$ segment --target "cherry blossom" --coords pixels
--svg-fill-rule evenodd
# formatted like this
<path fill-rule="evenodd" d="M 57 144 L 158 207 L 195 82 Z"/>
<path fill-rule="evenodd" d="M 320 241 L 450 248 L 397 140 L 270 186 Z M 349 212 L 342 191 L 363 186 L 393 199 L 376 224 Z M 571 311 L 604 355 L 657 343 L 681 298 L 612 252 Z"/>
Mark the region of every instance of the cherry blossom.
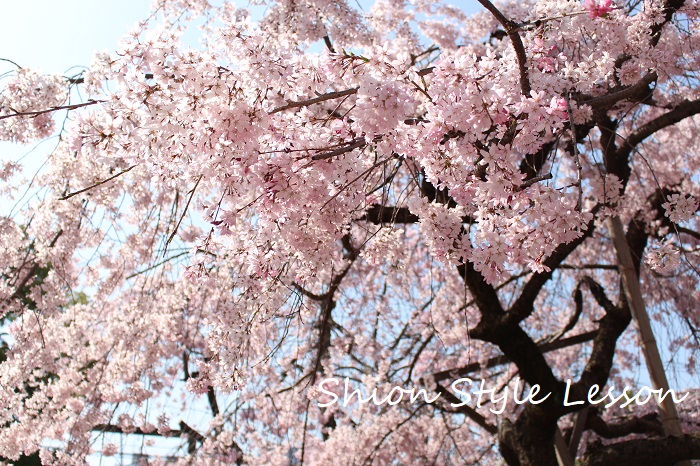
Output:
<path fill-rule="evenodd" d="M 598 2 L 598 0 L 584 0 L 584 7 L 588 12 L 590 18 L 602 17 L 613 11 L 612 0 L 603 0 L 602 2 Z"/>
<path fill-rule="evenodd" d="M 700 121 L 698 2 L 665 0 L 621 3 L 585 1 L 480 2 L 484 9 L 471 17 L 456 6 L 430 1 L 379 1 L 366 10 L 349 1 L 271 1 L 245 9 L 226 1 L 165 0 L 154 2 L 152 15 L 124 37 L 115 51 L 97 53 L 85 71 L 77 76 L 49 76 L 13 65 L 0 83 L 0 139 L 25 144 L 59 134 L 58 143 L 31 184 L 37 192 L 0 219 L 0 462 L 39 457 L 42 464 L 85 465 L 86 459 L 143 453 L 142 464 L 462 464 L 557 465 L 557 435 L 576 444 L 570 459 L 586 465 L 678 462 L 698 458 L 700 411 L 694 362 L 700 349 L 699 223 Z M 655 404 L 603 407 L 562 403 L 567 399 L 586 400 L 589 388 L 639 393 L 646 372 L 621 277 L 634 269 L 666 363 L 681 366 L 671 388 L 690 395 L 678 404 L 682 436 L 666 437 Z M 14 206 L 24 192 L 22 161 L 0 164 L 0 194 Z M 451 383 L 464 378 L 484 381 L 503 402 L 475 407 Z M 344 381 L 376 400 L 401 392 L 401 403 L 328 403 L 330 394 L 342 399 L 344 384 L 322 384 L 329 379 Z M 621 220 L 634 264 L 619 268 L 609 218 Z M 550 396 L 539 403 L 513 401 L 516 379 L 520 401 L 537 386 Z"/>

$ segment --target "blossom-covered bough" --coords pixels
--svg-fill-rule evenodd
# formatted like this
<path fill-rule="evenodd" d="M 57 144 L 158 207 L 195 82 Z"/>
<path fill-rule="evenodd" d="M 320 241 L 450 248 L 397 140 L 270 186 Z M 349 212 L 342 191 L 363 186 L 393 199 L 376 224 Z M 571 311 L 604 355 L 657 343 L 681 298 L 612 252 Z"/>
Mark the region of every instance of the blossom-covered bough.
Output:
<path fill-rule="evenodd" d="M 116 52 L 99 54 L 84 73 L 74 77 L 48 76 L 13 65 L 0 93 L 0 138 L 23 143 L 51 136 L 57 110 L 68 111 L 58 145 L 35 180 L 36 195 L 0 219 L 0 316 L 3 320 L 0 372 L 0 457 L 12 461 L 38 454 L 43 464 L 83 464 L 89 453 L 118 454 L 118 435 L 145 440 L 182 436 L 182 448 L 172 453 L 177 464 L 496 464 L 548 466 L 567 461 L 560 445 L 571 444 L 569 456 L 586 465 L 665 464 L 700 457 L 698 392 L 678 405 L 684 434 L 666 437 L 654 404 L 627 407 L 564 403 L 569 378 L 569 400 L 586 400 L 590 386 L 633 386 L 641 358 L 606 219 L 620 218 L 649 312 L 660 324 L 665 361 L 675 354 L 686 388 L 693 386 L 700 325 L 698 284 L 700 133 L 698 2 L 690 0 L 481 2 L 485 10 L 469 18 L 458 8 L 430 1 L 378 2 L 365 11 L 351 2 L 314 0 L 269 2 L 257 24 L 244 8 L 201 0 L 159 0 L 153 16 L 130 35 Z M 540 387 L 544 402 L 500 405 L 467 403 L 451 381 L 468 377 L 504 394 L 508 387 Z M 345 378 L 351 387 L 385 396 L 395 386 L 425 390 L 429 396 L 393 403 L 342 404 Z M 18 163 L 5 162 L 0 171 L 4 199 L 23 193 Z M 180 35 L 197 24 L 203 32 L 200 46 L 184 45 Z M 328 389 L 338 394 L 340 403 L 329 404 Z"/>

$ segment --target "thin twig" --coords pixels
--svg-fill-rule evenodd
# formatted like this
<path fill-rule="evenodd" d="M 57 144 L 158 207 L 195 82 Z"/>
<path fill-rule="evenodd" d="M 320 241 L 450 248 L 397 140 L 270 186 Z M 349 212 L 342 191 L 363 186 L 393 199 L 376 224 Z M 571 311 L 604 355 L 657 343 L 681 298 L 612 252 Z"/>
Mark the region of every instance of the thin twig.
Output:
<path fill-rule="evenodd" d="M 4 61 L 10 63 L 14 65 L 19 69 L 23 69 L 20 65 L 13 61 L 9 59 L 4 58 L 0 58 L 0 61 Z"/>
<path fill-rule="evenodd" d="M 577 171 L 578 201 L 577 199 L 576 211 L 581 212 L 582 207 L 582 167 L 577 146 L 577 138 L 576 131 L 571 104 L 571 94 L 569 93 L 566 98 L 568 115 L 571 134 L 574 157 L 574 161 L 577 169 Z"/>
<path fill-rule="evenodd" d="M 61 200 L 66 200 L 75 196 L 82 193 L 92 189 L 108 182 L 132 170 L 137 165 L 133 165 L 128 168 L 106 179 L 85 188 L 66 195 L 58 199 Z"/>
<path fill-rule="evenodd" d="M 35 117 L 43 114 L 61 110 L 70 110 L 105 102 L 102 100 L 92 100 L 87 102 L 76 104 L 67 105 L 52 107 L 47 109 L 36 111 L 22 112 L 18 112 L 6 115 L 1 115 L 0 120 L 1 120 L 13 117 L 23 117 L 21 116 Z"/>
<path fill-rule="evenodd" d="M 176 234 L 183 219 L 187 212 L 192 199 L 198 186 L 200 182 L 204 175 L 200 175 L 197 180 L 196 184 L 190 192 L 190 195 L 186 204 L 183 212 L 175 228 L 172 233 L 169 237 L 167 241 L 166 240 L 164 255 L 167 251 L 167 247 L 173 239 Z"/>
<path fill-rule="evenodd" d="M 142 274 L 154 269 L 170 261 L 180 257 L 189 253 L 189 251 L 184 251 L 157 263 L 143 270 L 134 273 L 125 278 L 125 280 L 128 280 Z"/>

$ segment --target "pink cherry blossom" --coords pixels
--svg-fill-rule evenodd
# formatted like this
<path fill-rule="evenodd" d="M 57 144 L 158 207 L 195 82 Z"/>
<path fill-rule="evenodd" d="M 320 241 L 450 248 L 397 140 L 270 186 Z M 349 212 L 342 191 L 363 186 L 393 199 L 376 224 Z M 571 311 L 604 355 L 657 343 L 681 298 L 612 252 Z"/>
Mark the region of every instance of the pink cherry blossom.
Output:
<path fill-rule="evenodd" d="M 682 434 L 669 438 L 655 404 L 589 405 L 584 432 L 570 460 L 583 464 L 663 464 L 698 459 L 700 414 L 695 366 L 700 348 L 700 177 L 699 19 L 697 2 L 583 3 L 544 0 L 481 2 L 485 9 L 473 15 L 440 1 L 379 1 L 365 8 L 346 0 L 275 0 L 247 9 L 228 1 L 158 0 L 150 17 L 122 39 L 116 50 L 97 53 L 80 76 L 49 76 L 8 63 L 0 85 L 0 139 L 23 144 L 59 135 L 39 174 L 26 173 L 25 159 L 0 163 L 0 244 L 0 463 L 39 459 L 45 465 L 82 465 L 113 456 L 147 465 L 557 464 L 556 433 L 569 440 L 583 407 L 563 400 L 585 400 L 594 385 L 603 393 L 638 393 L 647 373 L 626 294 L 628 283 L 639 284 L 664 362 L 672 361 L 671 388 L 689 396 L 677 404 Z M 616 251 L 610 218 L 621 221 L 633 264 L 621 264 Z M 542 403 L 520 402 L 537 387 L 541 390 Z"/>
<path fill-rule="evenodd" d="M 591 18 L 603 17 L 612 11 L 614 7 L 613 8 L 612 0 L 603 0 L 599 2 L 599 0 L 584 0 L 583 6 L 588 12 L 588 16 Z"/>

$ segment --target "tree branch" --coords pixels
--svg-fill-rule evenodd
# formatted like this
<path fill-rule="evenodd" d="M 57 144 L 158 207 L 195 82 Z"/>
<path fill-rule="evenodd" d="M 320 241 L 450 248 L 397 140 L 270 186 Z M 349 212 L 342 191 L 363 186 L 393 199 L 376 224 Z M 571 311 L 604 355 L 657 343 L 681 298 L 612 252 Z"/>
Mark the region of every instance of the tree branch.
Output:
<path fill-rule="evenodd" d="M 578 238 L 570 242 L 559 245 L 555 250 L 543 263 L 551 271 L 534 274 L 533 276 L 524 287 L 520 295 L 508 312 L 507 321 L 514 323 L 519 323 L 530 315 L 534 309 L 534 303 L 542 288 L 545 284 L 552 276 L 554 272 L 565 259 L 589 237 L 591 236 L 595 228 L 595 217 L 589 223 L 583 234 Z M 598 209 L 598 206 L 593 211 L 594 214 Z"/>
<path fill-rule="evenodd" d="M 660 130 L 677 123 L 690 116 L 700 113 L 700 99 L 691 101 L 686 100 L 677 105 L 674 109 L 646 123 L 633 133 L 624 141 L 620 150 L 629 152 L 638 144 L 648 137 Z"/>
<path fill-rule="evenodd" d="M 595 447 L 589 446 L 582 462 L 582 466 L 605 466 L 617 464 L 632 464 L 636 466 L 662 466 L 670 465 L 683 460 L 700 459 L 700 436 L 686 434 L 678 437 L 672 436 L 661 438 L 649 438 L 635 439 L 603 446 Z"/>
<path fill-rule="evenodd" d="M 19 112 L 14 113 L 0 116 L 0 120 L 15 117 L 21 117 L 25 116 L 30 117 L 35 117 L 47 113 L 63 110 L 71 110 L 104 102 L 103 100 L 92 100 L 87 102 L 76 104 L 60 106 L 53 107 L 46 109 L 37 111 Z"/>
<path fill-rule="evenodd" d="M 87 191 L 106 183 L 132 170 L 137 165 L 133 165 L 128 168 L 114 175 L 85 188 L 68 194 L 58 199 L 59 200 L 66 200 Z"/>
<path fill-rule="evenodd" d="M 513 21 L 508 19 L 488 0 L 479 0 L 479 3 L 487 9 L 499 22 L 504 28 L 510 39 L 517 56 L 520 74 L 521 93 L 525 96 L 530 96 L 531 87 L 529 81 L 527 66 L 527 56 L 521 39 L 518 30 L 518 25 Z"/>
<path fill-rule="evenodd" d="M 579 105 L 585 104 L 591 106 L 594 111 L 606 112 L 616 104 L 624 100 L 639 101 L 643 100 L 651 95 L 650 85 L 658 79 L 658 75 L 654 72 L 647 74 L 636 83 L 626 88 L 598 97 L 588 98 L 581 101 Z"/>
<path fill-rule="evenodd" d="M 622 437 L 636 433 L 641 433 L 664 436 L 663 425 L 659 422 L 657 413 L 651 413 L 641 417 L 634 417 L 628 418 L 616 423 L 607 423 L 596 413 L 591 412 L 587 418 L 586 427 L 592 430 L 601 437 L 610 439 Z"/>
<path fill-rule="evenodd" d="M 433 375 L 435 381 L 438 382 L 457 377 L 463 377 L 479 370 L 488 369 L 511 362 L 507 357 L 501 355 L 488 359 L 483 365 L 477 362 L 469 364 L 460 368 L 450 369 L 438 372 Z M 593 340 L 598 331 L 591 331 L 585 333 L 562 339 L 538 345 L 539 350 L 543 354 L 587 342 Z"/>
<path fill-rule="evenodd" d="M 356 87 L 350 89 L 323 94 L 317 97 L 301 101 L 288 101 L 287 105 L 275 108 L 268 113 L 270 114 L 275 114 L 290 109 L 303 107 L 330 100 L 356 94 L 360 88 Z"/>
<path fill-rule="evenodd" d="M 363 147 L 367 145 L 367 143 L 364 137 L 360 137 L 355 139 L 345 146 L 335 150 L 312 156 L 312 160 L 324 160 L 330 158 L 350 152 L 355 149 Z"/>

